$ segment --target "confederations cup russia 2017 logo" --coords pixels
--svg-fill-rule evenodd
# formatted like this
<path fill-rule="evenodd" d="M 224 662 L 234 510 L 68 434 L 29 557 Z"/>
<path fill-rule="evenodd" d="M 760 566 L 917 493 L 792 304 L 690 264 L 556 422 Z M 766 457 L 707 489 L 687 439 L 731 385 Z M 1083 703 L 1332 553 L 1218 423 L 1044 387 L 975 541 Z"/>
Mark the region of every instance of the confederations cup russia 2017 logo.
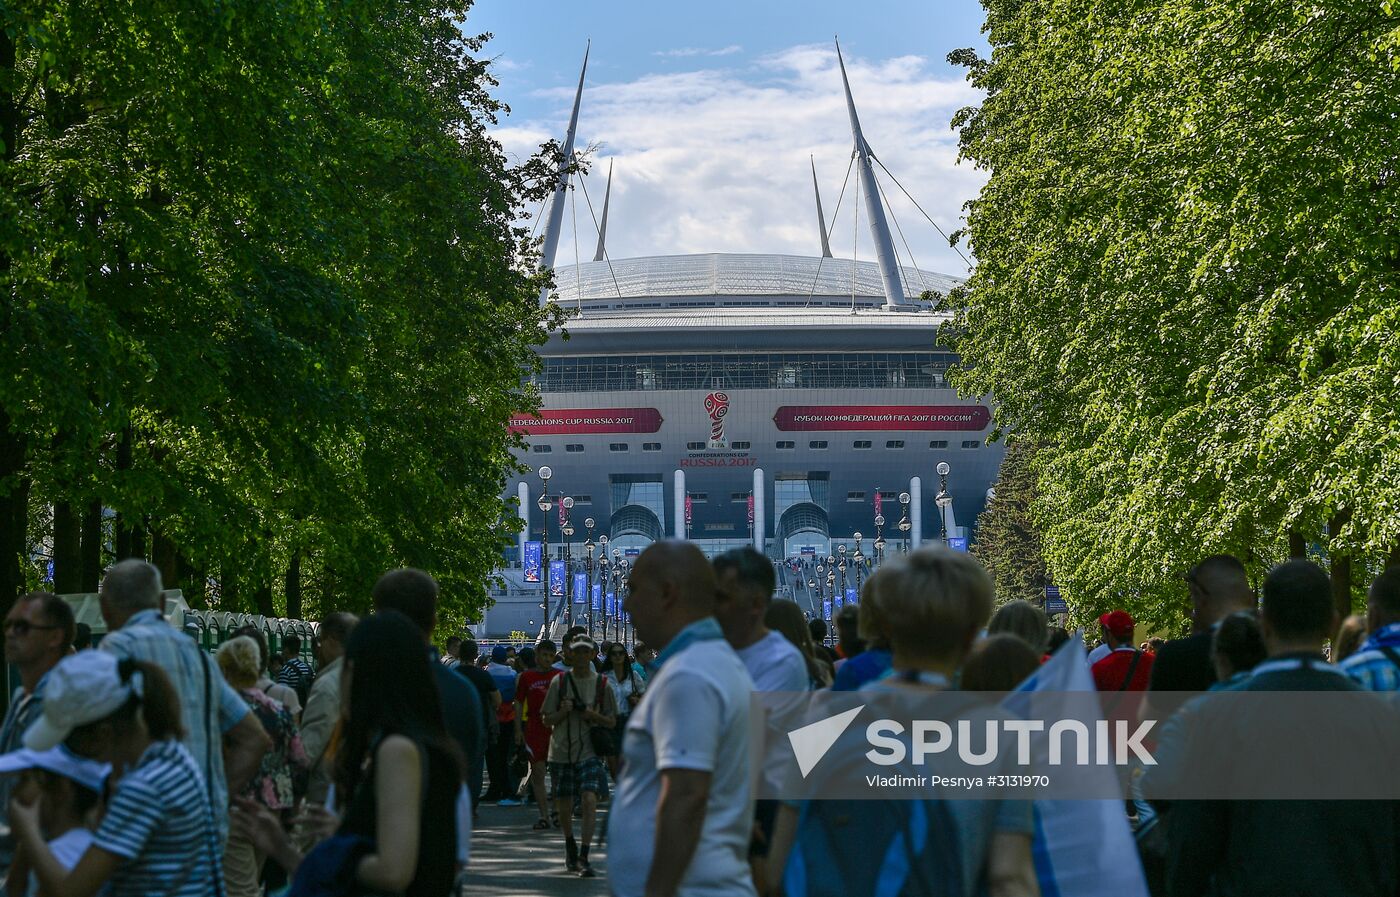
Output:
<path fill-rule="evenodd" d="M 728 414 L 730 400 L 727 394 L 723 392 L 712 392 L 705 397 L 704 406 L 711 422 L 711 431 L 709 443 L 709 448 L 726 448 L 727 444 L 724 438 L 724 417 Z"/>

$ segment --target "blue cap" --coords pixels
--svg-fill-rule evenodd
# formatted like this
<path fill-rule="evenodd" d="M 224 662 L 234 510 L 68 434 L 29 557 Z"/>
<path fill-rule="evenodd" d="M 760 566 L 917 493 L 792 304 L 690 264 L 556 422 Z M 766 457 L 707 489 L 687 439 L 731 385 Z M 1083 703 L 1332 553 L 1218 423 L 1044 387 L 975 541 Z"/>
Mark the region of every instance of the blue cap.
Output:
<path fill-rule="evenodd" d="M 491 657 L 492 662 L 503 663 L 507 658 L 507 650 L 506 646 L 498 644 L 492 648 Z"/>

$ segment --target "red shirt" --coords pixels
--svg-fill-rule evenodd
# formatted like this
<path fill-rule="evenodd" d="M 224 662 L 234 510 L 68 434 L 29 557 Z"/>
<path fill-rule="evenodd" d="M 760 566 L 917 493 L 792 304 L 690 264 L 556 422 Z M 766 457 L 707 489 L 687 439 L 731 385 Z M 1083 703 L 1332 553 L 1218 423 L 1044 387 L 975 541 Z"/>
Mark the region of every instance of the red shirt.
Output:
<path fill-rule="evenodd" d="M 542 705 L 550 683 L 561 671 L 554 669 L 543 671 L 532 669 L 520 674 L 517 690 L 517 699 L 523 700 L 525 707 L 525 721 L 528 726 L 543 727 Z"/>
<path fill-rule="evenodd" d="M 1100 692 L 1135 691 L 1146 691 L 1150 680 L 1154 654 L 1139 651 L 1139 657 L 1133 670 L 1132 679 L 1124 690 L 1123 685 L 1136 654 L 1134 649 L 1124 647 L 1115 650 L 1092 666 L 1091 671 L 1096 687 Z"/>

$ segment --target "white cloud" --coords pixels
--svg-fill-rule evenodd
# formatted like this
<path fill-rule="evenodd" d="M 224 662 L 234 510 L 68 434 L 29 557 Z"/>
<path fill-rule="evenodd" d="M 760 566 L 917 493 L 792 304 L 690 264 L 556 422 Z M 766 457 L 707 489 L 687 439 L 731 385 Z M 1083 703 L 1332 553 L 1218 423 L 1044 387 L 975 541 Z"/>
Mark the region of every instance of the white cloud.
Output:
<path fill-rule="evenodd" d="M 714 49 L 687 47 L 660 51 L 655 51 L 652 55 L 671 58 L 700 57 L 722 57 L 736 54 L 742 51 L 742 45 L 730 45 L 719 49 Z"/>
<path fill-rule="evenodd" d="M 608 158 L 615 160 L 608 252 L 612 258 L 709 252 L 771 252 L 812 255 L 820 253 L 808 157 L 814 157 L 828 222 L 833 214 L 852 153 L 851 131 L 834 50 L 818 46 L 798 46 L 763 58 L 748 66 L 645 75 L 628 81 L 591 83 L 584 94 L 577 144 L 602 146 L 587 188 L 599 213 Z M 976 194 L 985 178 L 968 164 L 956 165 L 957 141 L 948 124 L 955 110 L 980 98 L 960 77 L 934 73 L 926 59 L 908 56 L 874 61 L 847 58 L 847 67 L 864 134 L 875 153 L 946 232 L 960 227 L 962 203 Z M 965 275 L 966 266 L 887 176 L 876 168 L 891 209 L 922 269 Z M 551 136 L 562 138 L 573 90 L 561 87 L 543 93 L 562 102 L 554 120 L 511 123 L 493 132 L 511 154 L 522 157 Z M 853 217 L 856 179 L 853 172 L 830 240 L 834 255 L 851 257 L 856 229 Z M 580 253 L 588 260 L 596 235 L 581 192 L 577 197 Z M 859 219 L 859 258 L 874 259 L 863 201 Z M 574 262 L 568 213 L 556 265 Z M 895 247 L 906 265 L 910 259 L 898 233 Z"/>

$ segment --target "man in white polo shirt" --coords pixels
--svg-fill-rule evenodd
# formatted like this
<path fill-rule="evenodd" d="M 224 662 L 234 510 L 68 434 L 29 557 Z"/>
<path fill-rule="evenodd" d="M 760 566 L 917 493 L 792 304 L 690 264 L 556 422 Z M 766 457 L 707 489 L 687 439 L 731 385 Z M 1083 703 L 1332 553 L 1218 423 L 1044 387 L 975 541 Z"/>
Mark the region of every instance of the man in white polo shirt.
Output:
<path fill-rule="evenodd" d="M 696 546 L 680 542 L 659 542 L 645 549 L 632 568 L 626 605 L 639 639 L 661 649 L 645 697 L 629 717 L 623 748 L 624 762 L 615 805 L 609 816 L 609 881 L 616 897 L 742 897 L 755 894 L 747 860 L 752 814 L 748 755 L 751 679 L 713 617 L 718 584 L 712 567 Z"/>

